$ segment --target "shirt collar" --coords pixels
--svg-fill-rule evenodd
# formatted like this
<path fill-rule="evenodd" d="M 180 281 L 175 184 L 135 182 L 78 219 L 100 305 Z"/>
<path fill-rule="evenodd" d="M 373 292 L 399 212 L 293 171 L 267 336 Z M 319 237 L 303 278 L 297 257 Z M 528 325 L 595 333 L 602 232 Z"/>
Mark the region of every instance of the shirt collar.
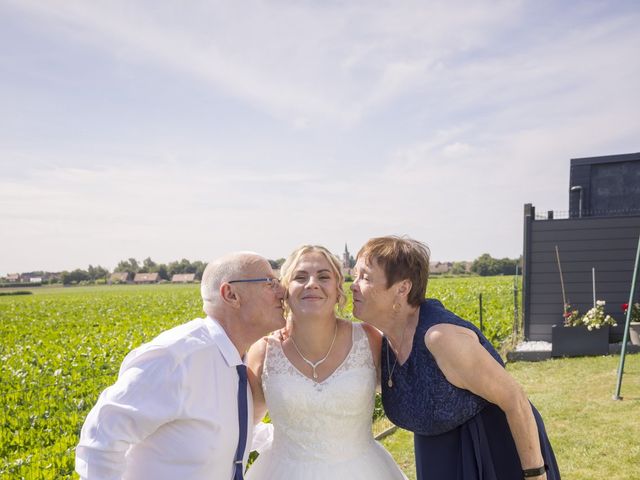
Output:
<path fill-rule="evenodd" d="M 243 364 L 243 360 L 234 344 L 232 342 L 223 328 L 217 320 L 207 315 L 205 322 L 214 341 L 218 347 L 225 361 L 230 368 L 238 365 Z"/>

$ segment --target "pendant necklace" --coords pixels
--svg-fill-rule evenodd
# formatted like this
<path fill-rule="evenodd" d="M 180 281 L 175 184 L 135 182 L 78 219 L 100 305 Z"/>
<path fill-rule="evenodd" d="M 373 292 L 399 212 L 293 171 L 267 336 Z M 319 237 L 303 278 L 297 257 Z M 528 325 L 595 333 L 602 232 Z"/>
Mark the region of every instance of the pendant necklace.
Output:
<path fill-rule="evenodd" d="M 389 338 L 387 338 L 387 347 L 386 358 L 387 362 L 388 377 L 387 384 L 389 388 L 393 388 L 393 383 L 392 376 L 396 366 L 398 362 L 398 357 L 401 353 L 401 349 L 403 346 L 405 334 L 409 323 L 406 324 L 403 330 L 399 347 L 397 354 L 396 355 L 394 351 L 395 356 L 395 360 L 392 367 L 390 369 L 389 362 L 389 350 L 391 347 L 391 342 Z"/>
<path fill-rule="evenodd" d="M 306 358 L 301 352 L 292 336 L 288 337 L 290 338 L 295 349 L 301 358 L 312 368 L 312 372 L 313 378 L 317 380 L 318 376 L 316 370 L 316 368 L 324 362 L 325 362 L 331 352 L 335 342 L 337 334 L 338 323 L 336 321 L 333 339 L 329 348 L 325 356 L 320 360 L 314 363 Z"/>

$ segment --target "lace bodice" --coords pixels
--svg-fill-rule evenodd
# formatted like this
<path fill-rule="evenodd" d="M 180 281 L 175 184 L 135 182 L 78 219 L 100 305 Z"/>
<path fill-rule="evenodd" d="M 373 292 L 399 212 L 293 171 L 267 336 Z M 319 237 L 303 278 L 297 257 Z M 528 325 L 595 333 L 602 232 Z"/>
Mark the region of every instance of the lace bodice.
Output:
<path fill-rule="evenodd" d="M 448 382 L 432 355 L 425 346 L 424 339 L 427 330 L 433 325 L 447 323 L 467 328 L 475 332 L 481 345 L 503 366 L 499 355 L 480 331 L 471 323 L 463 320 L 444 308 L 438 300 L 429 299 L 422 302 L 411 353 L 404 365 L 397 364 L 393 372 L 393 386 L 388 388 L 387 381 L 391 370 L 385 359 L 390 358 L 390 365 L 394 364 L 396 357 L 386 338 L 383 339 L 382 354 L 382 398 L 386 414 L 391 421 L 402 428 L 424 435 L 437 435 L 455 429 L 476 415 L 487 405 L 487 401 L 467 390 L 461 389 Z"/>
<path fill-rule="evenodd" d="M 374 442 L 371 432 L 372 415 L 376 382 L 376 372 L 366 332 L 360 324 L 352 324 L 352 347 L 342 364 L 324 381 L 316 382 L 302 374 L 287 358 L 278 339 L 269 337 L 262 378 L 262 383 L 269 412 L 274 428 L 273 448 L 278 450 L 280 454 L 299 461 L 345 460 L 356 456 Z"/>

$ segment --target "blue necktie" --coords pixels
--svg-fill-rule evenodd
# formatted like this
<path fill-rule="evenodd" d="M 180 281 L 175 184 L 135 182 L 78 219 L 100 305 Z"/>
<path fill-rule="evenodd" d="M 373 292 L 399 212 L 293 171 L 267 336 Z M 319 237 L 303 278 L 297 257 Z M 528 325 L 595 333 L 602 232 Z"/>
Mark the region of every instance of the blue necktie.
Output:
<path fill-rule="evenodd" d="M 234 464 L 234 480 L 243 480 L 243 459 L 246 446 L 247 436 L 248 407 L 247 404 L 247 372 L 245 364 L 241 364 L 236 366 L 239 379 L 238 386 L 238 408 L 239 430 L 239 437 Z"/>

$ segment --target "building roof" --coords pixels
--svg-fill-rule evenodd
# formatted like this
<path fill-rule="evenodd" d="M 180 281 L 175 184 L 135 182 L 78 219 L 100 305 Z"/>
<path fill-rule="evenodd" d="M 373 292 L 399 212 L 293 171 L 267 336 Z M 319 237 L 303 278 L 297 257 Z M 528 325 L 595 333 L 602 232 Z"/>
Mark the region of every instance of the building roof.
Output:
<path fill-rule="evenodd" d="M 113 272 L 110 276 L 111 283 L 112 282 L 124 282 L 128 281 L 129 277 L 129 272 Z"/>
<path fill-rule="evenodd" d="M 452 264 L 449 262 L 430 262 L 429 271 L 432 273 L 448 273 L 451 268 Z"/>
<path fill-rule="evenodd" d="M 194 282 L 195 280 L 195 273 L 187 273 L 185 274 L 174 274 L 172 277 L 171 281 L 177 283 L 181 283 Z"/>
<path fill-rule="evenodd" d="M 156 273 L 136 273 L 135 277 L 134 278 L 134 282 L 138 283 L 149 282 L 155 282 L 159 281 L 159 273 L 155 272 Z"/>

